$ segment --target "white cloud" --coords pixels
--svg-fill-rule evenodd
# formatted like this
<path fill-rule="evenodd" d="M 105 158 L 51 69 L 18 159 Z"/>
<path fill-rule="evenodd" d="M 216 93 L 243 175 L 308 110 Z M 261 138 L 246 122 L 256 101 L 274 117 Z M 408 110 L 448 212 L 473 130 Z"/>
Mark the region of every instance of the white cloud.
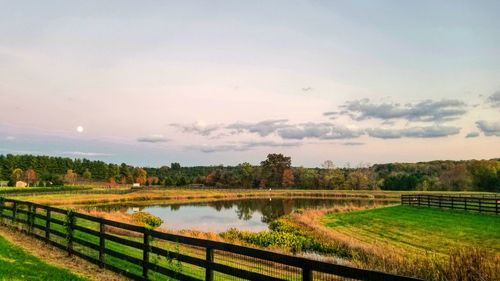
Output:
<path fill-rule="evenodd" d="M 447 126 L 428 126 L 424 127 L 412 127 L 400 129 L 394 129 L 372 128 L 366 130 L 369 136 L 376 138 L 387 139 L 396 139 L 405 137 L 408 138 L 433 138 L 444 137 L 457 134 L 461 131 L 459 127 Z"/>
<path fill-rule="evenodd" d="M 398 119 L 402 119 L 410 121 L 435 122 L 441 121 L 454 120 L 459 118 L 467 112 L 465 103 L 458 100 L 447 99 L 439 101 L 427 100 L 415 103 L 409 103 L 402 105 L 398 103 L 376 103 L 372 102 L 368 99 L 361 99 L 348 102 L 341 107 L 345 109 L 345 113 L 356 120 L 377 119 L 385 120 Z"/>
<path fill-rule="evenodd" d="M 149 135 L 151 136 L 140 137 L 136 140 L 139 142 L 154 143 L 162 143 L 170 141 L 162 135 Z"/>
<path fill-rule="evenodd" d="M 96 152 L 89 152 L 73 151 L 69 151 L 67 152 L 62 152 L 61 154 L 65 155 L 69 155 L 77 157 L 97 157 L 108 156 L 112 156 L 112 154 Z"/>
<path fill-rule="evenodd" d="M 484 133 L 487 136 L 500 136 L 500 122 L 494 122 L 490 121 L 480 120 L 481 121 L 477 121 L 476 124 L 480 131 Z"/>

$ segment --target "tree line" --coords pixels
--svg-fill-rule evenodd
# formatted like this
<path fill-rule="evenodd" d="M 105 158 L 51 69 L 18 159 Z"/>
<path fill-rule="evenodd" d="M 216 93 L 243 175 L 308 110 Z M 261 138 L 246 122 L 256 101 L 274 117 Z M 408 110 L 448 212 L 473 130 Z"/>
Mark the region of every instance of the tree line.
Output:
<path fill-rule="evenodd" d="M 235 166 L 205 166 L 183 167 L 178 163 L 157 168 L 108 163 L 83 159 L 75 159 L 59 157 L 26 155 L 9 155 L 0 155 L 0 180 L 7 181 L 10 186 L 21 180 L 32 186 L 54 186 L 66 184 L 79 184 L 87 182 L 105 182 L 110 185 L 139 183 L 148 186 L 185 186 L 191 184 L 199 184 L 222 188 L 280 188 L 366 190 L 413 190 L 430 191 L 434 190 L 451 191 L 483 191 L 500 192 L 500 159 L 456 161 L 432 161 L 428 162 L 376 164 L 371 166 L 349 167 L 340 168 L 335 166 L 332 161 L 326 161 L 318 168 L 293 167 L 290 157 L 279 154 L 270 154 L 257 166 L 245 162 Z"/>

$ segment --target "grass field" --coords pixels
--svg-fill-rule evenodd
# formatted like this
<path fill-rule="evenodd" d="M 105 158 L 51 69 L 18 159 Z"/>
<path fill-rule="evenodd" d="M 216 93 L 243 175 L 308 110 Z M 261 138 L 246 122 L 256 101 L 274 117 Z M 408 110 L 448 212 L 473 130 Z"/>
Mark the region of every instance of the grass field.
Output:
<path fill-rule="evenodd" d="M 500 266 L 494 267 L 495 260 L 500 261 L 500 217 L 496 216 L 430 208 L 393 205 L 394 206 L 365 210 L 359 210 L 352 205 L 345 210 L 319 209 L 309 209 L 299 210 L 284 218 L 281 228 L 258 236 L 257 238 L 270 238 L 266 242 L 288 237 L 292 246 L 298 245 L 297 238 L 312 247 L 298 247 L 298 252 L 322 249 L 318 253 L 335 256 L 356 266 L 433 280 L 463 280 L 447 277 L 456 274 L 456 269 L 463 268 L 469 270 L 470 265 L 464 265 L 465 261 L 487 258 L 488 280 L 498 280 Z M 305 197 L 382 199 L 397 202 L 400 195 L 409 192 L 313 190 L 271 190 L 161 188 L 136 190 L 122 189 L 118 190 L 108 189 L 97 189 L 65 192 L 16 195 L 18 199 L 52 205 L 78 206 L 97 204 L 135 202 L 171 202 L 252 198 L 263 197 Z M 203 269 L 183 263 L 173 262 L 151 255 L 157 264 L 194 277 L 202 278 L 204 273 Z M 156 241 L 152 243 L 175 252 L 187 253 L 203 259 L 205 253 L 196 249 L 174 243 L 164 243 Z M 142 251 L 127 247 L 111 241 L 106 243 L 106 248 L 116 251 L 123 252 L 138 259 L 142 258 Z M 109 256 L 108 263 L 140 275 L 141 267 Z M 97 245 L 99 241 L 93 236 L 77 231 L 74 236 Z M 98 224 L 77 220 L 77 224 L 98 231 Z M 269 247 L 280 250 L 289 251 L 289 244 L 271 243 Z M 85 247 L 75 246 L 95 259 L 98 253 Z M 468 249 L 486 251 L 487 255 L 479 253 L 471 259 Z M 250 263 L 238 263 L 241 267 L 248 269 L 260 266 Z M 140 242 L 141 237 L 127 237 L 117 233 L 120 237 Z M 62 225 L 53 224 L 54 228 L 61 232 L 66 231 Z M 448 261 L 449 257 L 456 257 L 458 267 Z M 237 236 L 235 242 L 255 244 L 251 241 L 241 240 Z M 225 259 L 220 262 L 229 265 L 236 261 Z M 479 274 L 486 275 L 482 269 L 473 269 Z M 160 276 L 153 274 L 151 279 L 160 280 Z M 457 248 L 466 250 L 457 254 Z M 221 280 L 225 280 L 226 276 L 217 276 Z M 256 246 L 268 247 L 262 244 Z M 491 255 L 497 259 L 490 259 Z"/>
<path fill-rule="evenodd" d="M 462 247 L 478 247 L 494 253 L 500 254 L 500 217 L 492 215 L 487 215 L 425 207 L 399 206 L 381 208 L 345 213 L 328 214 L 323 219 L 323 224 L 333 230 L 358 240 L 363 243 L 388 245 L 412 251 L 434 252 L 446 254 L 453 248 Z"/>
<path fill-rule="evenodd" d="M 87 280 L 71 273 L 69 270 L 58 268 L 48 264 L 29 254 L 20 248 L 13 245 L 0 236 L 0 280 L 4 281 L 11 280 L 48 280 L 55 281 L 62 280 L 60 281 L 73 280 Z"/>
<path fill-rule="evenodd" d="M 401 194 L 410 194 L 416 192 L 386 191 L 380 191 L 362 190 L 358 191 L 340 190 L 311 190 L 289 189 L 275 189 L 271 190 L 263 189 L 215 189 L 209 188 L 199 189 L 172 187 L 166 187 L 162 188 L 148 188 L 133 190 L 124 188 L 116 189 L 110 189 L 94 188 L 90 190 L 61 191 L 56 193 L 22 194 L 16 194 L 16 199 L 51 205 L 79 205 L 110 204 L 130 202 L 146 202 L 161 201 L 164 203 L 169 200 L 207 200 L 232 199 L 274 197 L 308 197 L 341 198 L 360 198 L 399 201 Z M 462 194 L 472 194 L 463 192 Z"/>
<path fill-rule="evenodd" d="M 57 186 L 55 187 L 0 187 L 0 196 L 18 194 L 41 194 L 45 193 L 64 192 L 70 192 L 74 191 L 89 190 L 93 188 L 85 186 Z"/>

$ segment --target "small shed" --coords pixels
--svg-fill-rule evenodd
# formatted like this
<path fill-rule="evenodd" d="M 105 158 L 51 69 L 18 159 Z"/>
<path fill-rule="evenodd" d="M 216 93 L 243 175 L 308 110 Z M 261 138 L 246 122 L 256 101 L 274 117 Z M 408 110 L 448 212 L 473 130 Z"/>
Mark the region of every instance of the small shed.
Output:
<path fill-rule="evenodd" d="M 16 183 L 16 187 L 27 187 L 28 184 L 26 182 L 22 181 L 17 181 Z"/>
<path fill-rule="evenodd" d="M 141 186 L 140 183 L 133 183 L 132 187 L 140 187 Z"/>

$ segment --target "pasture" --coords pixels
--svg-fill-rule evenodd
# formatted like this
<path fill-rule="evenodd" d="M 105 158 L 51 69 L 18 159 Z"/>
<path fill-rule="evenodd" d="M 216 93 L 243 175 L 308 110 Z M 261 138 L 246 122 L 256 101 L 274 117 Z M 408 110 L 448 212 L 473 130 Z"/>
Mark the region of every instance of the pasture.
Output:
<path fill-rule="evenodd" d="M 56 267 L 48 264 L 36 257 L 31 255 L 24 250 L 10 243 L 0 235 L 0 280 L 14 280 L 22 280 L 71 281 L 80 281 L 87 280 L 70 272 L 69 270 Z"/>
<path fill-rule="evenodd" d="M 446 254 L 452 249 L 463 247 L 479 247 L 500 254 L 500 220 L 499 216 L 472 213 L 461 211 L 422 207 L 402 206 L 394 206 L 344 213 L 327 214 L 323 219 L 324 225 L 336 232 L 349 236 L 363 244 L 369 244 L 388 245 L 395 248 L 404 249 L 413 252 L 430 252 Z"/>

